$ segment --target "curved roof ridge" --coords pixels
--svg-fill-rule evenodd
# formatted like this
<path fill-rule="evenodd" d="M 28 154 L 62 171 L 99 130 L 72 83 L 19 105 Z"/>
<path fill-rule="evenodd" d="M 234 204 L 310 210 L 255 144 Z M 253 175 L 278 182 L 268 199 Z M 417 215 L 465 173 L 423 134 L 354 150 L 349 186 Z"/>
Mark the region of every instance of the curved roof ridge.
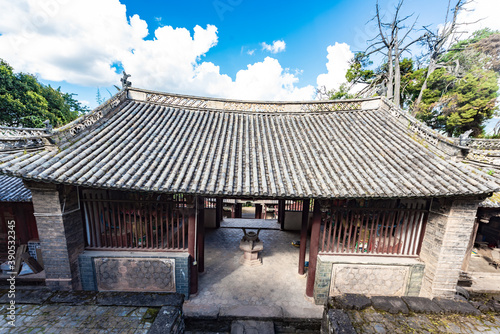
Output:
<path fill-rule="evenodd" d="M 270 101 L 242 100 L 210 97 L 206 97 L 160 92 L 135 88 L 127 88 L 127 95 L 128 99 L 150 103 L 159 104 L 171 107 L 185 109 L 208 110 L 233 111 L 244 112 L 260 112 L 271 113 L 276 112 L 295 113 L 323 112 L 328 111 L 348 111 L 378 109 L 380 105 L 380 97 L 375 97 L 359 99 L 331 100 L 288 101 Z"/>

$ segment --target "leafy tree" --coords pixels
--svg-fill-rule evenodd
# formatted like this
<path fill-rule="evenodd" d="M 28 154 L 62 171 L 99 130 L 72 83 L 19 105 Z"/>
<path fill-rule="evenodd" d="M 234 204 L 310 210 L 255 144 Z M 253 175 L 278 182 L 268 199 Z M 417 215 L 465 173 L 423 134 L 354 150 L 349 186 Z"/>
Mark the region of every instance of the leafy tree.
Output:
<path fill-rule="evenodd" d="M 59 126 L 70 122 L 82 114 L 89 111 L 87 107 L 82 106 L 80 102 L 73 98 L 74 94 L 70 94 L 61 92 L 60 88 L 56 89 L 39 83 L 35 77 L 29 74 L 21 73 L 15 73 L 12 67 L 7 63 L 0 59 L 0 125 L 7 126 L 40 127 L 44 127 L 43 121 L 48 120 L 52 126 Z"/>
<path fill-rule="evenodd" d="M 475 33 L 468 39 L 462 41 L 451 47 L 450 51 L 442 56 L 442 62 L 448 66 L 443 66 L 437 69 L 429 76 L 426 72 L 427 86 L 422 92 L 420 105 L 415 106 L 416 116 L 432 127 L 444 131 L 451 136 L 456 136 L 468 130 L 473 130 L 472 136 L 483 136 L 485 122 L 493 117 L 497 109 L 496 102 L 498 95 L 498 81 L 499 77 L 498 68 L 498 49 L 500 45 L 500 34 L 486 30 L 482 30 Z"/>

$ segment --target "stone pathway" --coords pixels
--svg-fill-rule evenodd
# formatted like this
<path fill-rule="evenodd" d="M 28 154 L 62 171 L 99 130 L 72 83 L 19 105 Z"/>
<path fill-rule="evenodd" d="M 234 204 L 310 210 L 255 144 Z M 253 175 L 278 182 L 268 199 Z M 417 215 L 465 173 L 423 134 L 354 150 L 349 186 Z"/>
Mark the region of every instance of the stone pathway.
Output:
<path fill-rule="evenodd" d="M 45 289 L 18 289 L 15 295 L 15 310 L 10 310 L 10 300 L 5 290 L 0 290 L 0 333 L 83 333 L 87 334 L 104 333 L 161 333 L 166 329 L 171 329 L 173 333 L 180 333 L 184 328 L 181 313 L 182 304 L 184 299 L 182 295 L 174 293 L 153 293 L 76 291 L 72 292 L 64 291 L 55 292 Z M 15 328 L 10 324 L 12 313 L 15 317 Z"/>
<path fill-rule="evenodd" d="M 214 305 L 223 307 L 240 305 L 251 306 L 258 306 L 263 305 L 283 308 L 285 315 L 303 317 L 307 315 L 308 317 L 321 318 L 323 308 L 306 299 L 305 295 L 306 277 L 297 274 L 298 267 L 299 249 L 293 246 L 292 241 L 300 239 L 300 232 L 265 230 L 260 231 L 260 238 L 264 244 L 264 249 L 262 253 L 263 265 L 251 267 L 242 266 L 239 262 L 242 252 L 239 248 L 239 242 L 244 233 L 239 229 L 220 228 L 206 231 L 205 250 L 205 272 L 200 274 L 198 296 L 192 297 L 185 303 L 185 307 L 191 305 Z M 276 224 L 273 220 L 248 220 L 228 220 L 221 225 L 249 223 L 245 226 Z"/>
<path fill-rule="evenodd" d="M 354 327 L 358 334 L 392 333 L 456 333 L 473 334 L 477 333 L 496 334 L 500 334 L 500 315 L 462 316 L 454 314 L 450 315 L 433 314 L 435 315 L 415 314 L 406 315 L 398 314 L 394 315 L 387 313 L 380 313 L 370 309 L 362 311 L 347 311 Z"/>
<path fill-rule="evenodd" d="M 491 296 L 480 301 L 469 302 L 439 298 L 429 299 L 417 297 L 370 297 L 353 294 L 347 294 L 329 298 L 323 323 L 326 331 L 331 330 L 335 333 L 355 334 L 394 333 L 464 333 L 468 334 L 479 333 L 495 333 L 500 334 L 500 305 L 498 296 Z"/>
<path fill-rule="evenodd" d="M 154 311 L 145 307 L 102 306 L 90 305 L 72 306 L 56 304 L 50 305 L 17 305 L 15 327 L 10 326 L 7 322 L 7 314 L 6 309 L 8 305 L 2 304 L 0 307 L 0 333 L 53 333 L 64 334 L 83 333 L 87 334 L 102 333 L 124 333 L 131 334 L 148 333 L 149 330 L 158 310 Z"/>

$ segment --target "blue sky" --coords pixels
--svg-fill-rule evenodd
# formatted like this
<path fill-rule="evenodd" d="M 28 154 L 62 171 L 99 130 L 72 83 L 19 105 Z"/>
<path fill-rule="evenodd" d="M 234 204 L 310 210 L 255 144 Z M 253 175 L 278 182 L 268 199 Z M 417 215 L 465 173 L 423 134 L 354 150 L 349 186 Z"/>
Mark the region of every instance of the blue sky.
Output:
<path fill-rule="evenodd" d="M 102 95 L 108 97 L 117 91 L 112 85 L 120 85 L 118 72 L 123 68 L 132 75 L 130 79 L 135 87 L 178 93 L 248 99 L 281 100 L 300 100 L 313 98 L 316 86 L 324 84 L 330 88 L 336 88 L 344 78 L 347 62 L 353 52 L 363 50 L 367 45 L 367 40 L 376 35 L 375 25 L 368 21 L 374 16 L 375 0 L 343 1 L 299 1 L 223 0 L 198 1 L 54 0 L 41 2 L 0 0 L 0 55 L 18 71 L 35 73 L 41 81 L 74 93 L 92 108 L 96 106 L 96 91 L 99 86 Z M 444 21 L 448 0 L 406 0 L 402 14 L 414 14 L 418 19 L 417 28 L 426 25 L 434 29 Z M 499 30 L 498 22 L 488 14 L 500 9 L 498 0 L 477 0 L 474 6 L 476 11 L 468 14 L 467 19 L 488 16 L 487 20 L 468 28 L 471 32 L 486 25 Z M 381 13 L 389 18 L 395 9 L 396 1 L 380 0 Z"/>

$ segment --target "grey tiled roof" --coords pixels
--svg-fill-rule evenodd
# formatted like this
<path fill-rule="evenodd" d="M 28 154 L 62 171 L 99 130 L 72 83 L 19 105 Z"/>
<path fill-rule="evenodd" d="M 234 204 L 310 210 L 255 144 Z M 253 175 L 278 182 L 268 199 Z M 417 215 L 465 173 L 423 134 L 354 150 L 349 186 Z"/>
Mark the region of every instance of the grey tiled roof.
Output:
<path fill-rule="evenodd" d="M 500 193 L 495 193 L 490 197 L 489 197 L 482 202 L 479 206 L 485 208 L 500 208 Z"/>
<path fill-rule="evenodd" d="M 252 111 L 244 110 L 245 104 L 231 103 L 233 110 L 217 109 L 217 103 L 213 102 L 214 108 L 200 108 L 201 102 L 195 107 L 183 107 L 170 102 L 160 103 L 128 98 L 116 103 L 108 114 L 101 114 L 94 126 L 86 125 L 61 141 L 58 147 L 50 147 L 34 152 L 0 153 L 0 171 L 28 179 L 101 188 L 210 195 L 300 198 L 304 197 L 355 198 L 391 198 L 468 195 L 486 194 L 500 189 L 493 178 L 472 167 L 453 161 L 430 150 L 409 131 L 407 125 L 392 113 L 383 108 L 361 108 L 358 102 L 356 110 L 304 110 L 304 105 L 276 109 L 259 110 L 259 106 L 252 105 Z"/>
<path fill-rule="evenodd" d="M 31 202 L 32 197 L 30 190 L 25 187 L 21 179 L 16 177 L 12 177 L 5 175 L 0 175 L 0 202 Z"/>

